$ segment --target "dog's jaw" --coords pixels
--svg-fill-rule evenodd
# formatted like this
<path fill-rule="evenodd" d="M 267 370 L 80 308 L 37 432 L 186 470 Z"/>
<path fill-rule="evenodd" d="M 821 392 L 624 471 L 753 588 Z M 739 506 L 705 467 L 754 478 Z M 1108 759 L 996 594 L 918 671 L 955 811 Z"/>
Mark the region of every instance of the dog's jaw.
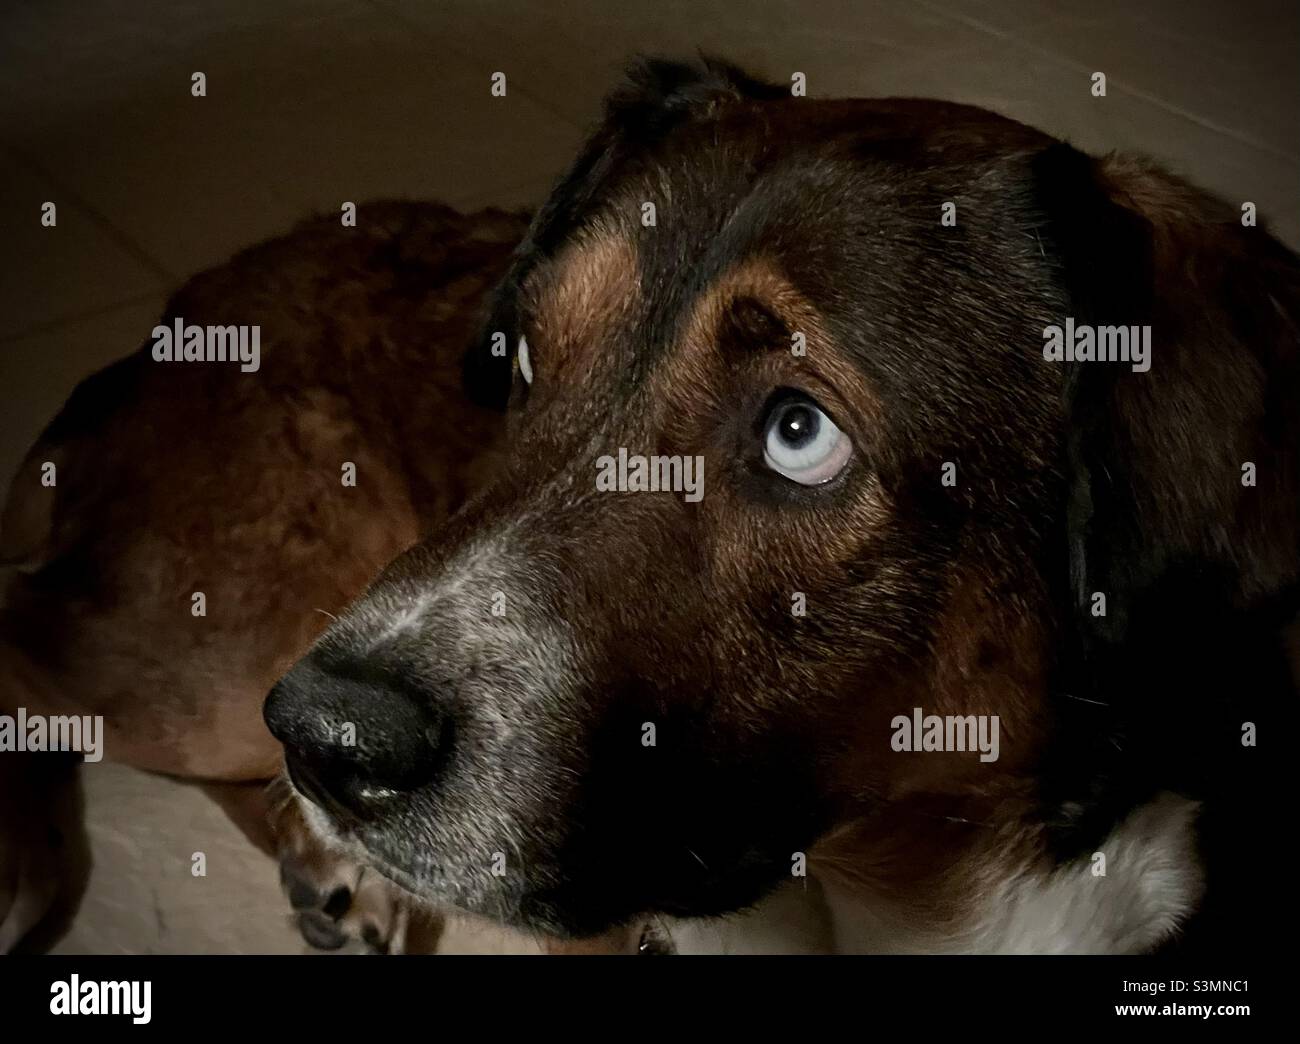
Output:
<path fill-rule="evenodd" d="M 787 954 L 1125 954 L 1150 952 L 1169 940 L 1195 911 L 1204 890 L 1204 877 L 1194 838 L 1198 804 L 1166 792 L 1131 814 L 1097 850 L 1106 857 L 1106 876 L 1094 875 L 1095 855 L 1052 868 L 989 866 L 970 879 L 987 887 L 971 897 L 961 930 L 939 926 L 914 906 L 856 890 L 832 878 L 788 885 L 745 913 L 725 918 L 672 922 L 668 931 L 676 952 L 685 954 L 750 953 Z"/>
<path fill-rule="evenodd" d="M 1150 952 L 1171 939 L 1196 909 L 1204 891 L 1204 873 L 1197 850 L 1195 826 L 1199 804 L 1167 792 L 1139 808 L 1114 829 L 1095 854 L 1058 866 L 989 867 L 971 880 L 983 882 L 988 889 L 972 896 L 963 929 L 955 932 L 936 926 L 914 908 L 849 889 L 831 878 L 787 885 L 748 911 L 724 918 L 684 920 L 654 919 L 664 930 L 674 952 L 681 954 L 756 953 L 929 954 L 1126 954 Z M 348 850 L 324 814 L 304 800 L 305 817 L 322 842 Z M 557 946 L 556 953 L 590 947 L 597 952 L 630 952 L 604 941 Z"/>

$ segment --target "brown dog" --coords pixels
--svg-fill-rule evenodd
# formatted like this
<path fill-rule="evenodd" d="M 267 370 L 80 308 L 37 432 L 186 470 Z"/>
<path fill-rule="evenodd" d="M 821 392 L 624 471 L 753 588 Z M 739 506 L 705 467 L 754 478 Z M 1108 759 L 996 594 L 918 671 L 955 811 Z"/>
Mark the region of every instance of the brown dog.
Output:
<path fill-rule="evenodd" d="M 1231 208 L 1140 162 L 1089 159 L 1027 127 L 975 109 L 935 102 L 825 102 L 794 99 L 722 65 L 645 64 L 610 102 L 606 120 L 537 217 L 502 282 L 464 376 L 479 403 L 508 410 L 503 470 L 438 533 L 398 558 L 276 685 L 265 710 L 299 794 L 282 811 L 311 829 L 286 835 L 372 866 L 419 898 L 541 932 L 629 947 L 646 919 L 660 917 L 678 948 L 792 948 L 783 936 L 749 944 L 766 910 L 799 923 L 801 948 L 979 952 L 1154 950 L 1195 918 L 1206 932 L 1261 923 L 1241 914 L 1252 851 L 1265 839 L 1254 729 L 1265 730 L 1295 686 L 1279 637 L 1297 609 L 1297 258 Z M 332 611 L 460 497 L 384 517 L 397 492 L 348 518 L 374 527 L 370 553 L 287 554 L 309 503 L 271 496 L 285 485 L 254 467 L 203 491 L 248 520 L 246 551 L 267 573 L 233 581 L 223 600 L 295 599 L 270 611 L 291 633 L 249 653 L 247 682 L 263 680 L 313 638 L 312 609 Z M 132 537 L 102 551 L 89 534 L 122 533 L 81 511 L 79 537 L 58 544 L 59 576 L 90 589 L 5 619 L 31 705 L 61 707 L 68 665 L 113 649 L 67 607 L 181 605 L 218 568 L 173 570 L 143 593 L 114 599 L 126 579 L 152 574 L 124 543 L 146 546 L 158 500 L 122 524 Z M 494 441 L 493 426 L 441 390 L 426 408 L 411 373 L 368 372 L 388 409 L 331 446 L 335 414 L 308 398 L 313 465 L 334 498 L 339 463 L 376 451 L 397 478 L 432 491 Z M 206 696 L 208 739 L 186 725 L 163 742 L 187 753 L 146 767 L 229 776 L 226 733 L 274 761 L 243 700 L 239 727 Z M 150 620 L 122 618 L 128 651 L 95 679 L 148 677 Z M 391 322 L 385 306 L 312 300 L 322 319 Z M 327 888 L 300 886 L 327 909 L 304 925 L 323 943 L 337 940 Z M 1089 329 L 1116 353 L 1122 359 L 1088 362 L 1075 331 Z M 186 708 L 145 702 L 137 724 L 186 721 Z M 210 549 L 240 527 L 222 525 L 173 543 Z M 416 370 L 430 337 L 415 323 L 400 340 Z M 227 679 L 204 661 L 196 635 L 192 678 Z M 455 431 L 465 455 L 423 456 Z M 301 396 L 313 378 L 295 372 L 275 386 Z M 414 271 L 403 285 L 418 299 L 430 277 Z M 505 233 L 484 268 L 503 266 Z"/>
<path fill-rule="evenodd" d="M 1297 258 L 1230 207 L 1140 161 L 1088 158 L 1036 131 L 980 110 L 935 102 L 805 101 L 722 66 L 647 62 L 609 103 L 606 120 L 533 223 L 466 368 L 472 392 L 509 412 L 506 472 L 432 540 L 400 557 L 273 690 L 266 711 L 316 830 L 418 896 L 545 932 L 584 938 L 653 915 L 709 919 L 793 890 L 820 906 L 836 949 L 980 952 L 1134 952 L 1159 948 L 1200 911 L 1222 928 L 1262 923 L 1233 913 L 1253 895 L 1243 876 L 1262 841 L 1259 760 L 1253 738 L 1295 691 L 1280 634 L 1298 608 Z"/>
<path fill-rule="evenodd" d="M 484 294 L 501 276 L 525 225 L 522 217 L 491 211 L 465 216 L 432 204 L 383 203 L 360 207 L 355 229 L 321 218 L 194 279 L 171 300 L 162 323 L 260 325 L 261 358 L 254 373 L 227 362 L 156 362 L 149 346 L 83 382 L 32 450 L 14 481 L 4 519 L 0 553 L 12 569 L 1 619 L 3 670 L 0 713 L 103 715 L 107 757 L 157 772 L 217 781 L 267 781 L 281 769 L 282 751 L 263 725 L 260 707 L 271 684 L 389 560 L 427 534 L 464 501 L 491 458 L 498 421 L 460 392 L 462 347 L 473 336 Z M 46 909 L 61 854 L 47 848 L 46 806 L 29 807 L 50 755 L 0 755 L 15 800 L 5 827 L 28 842 L 3 844 L 2 950 L 14 945 Z M 281 821 L 288 888 L 297 904 L 343 916 L 348 904 L 328 860 Z M 333 921 L 303 923 L 312 942 L 336 943 Z M 388 944 L 389 923 L 368 926 L 378 946 Z M 54 485 L 42 483 L 52 463 Z"/>

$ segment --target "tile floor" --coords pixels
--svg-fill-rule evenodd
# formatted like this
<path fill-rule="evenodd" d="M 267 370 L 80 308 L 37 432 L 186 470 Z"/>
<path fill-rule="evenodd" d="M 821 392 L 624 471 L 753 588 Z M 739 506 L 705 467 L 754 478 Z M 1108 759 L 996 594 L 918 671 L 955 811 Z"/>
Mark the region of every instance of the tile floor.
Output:
<path fill-rule="evenodd" d="M 720 53 L 782 81 L 802 70 L 813 95 L 929 95 L 985 105 L 1057 133 L 1090 150 L 1142 150 L 1233 200 L 1250 200 L 1289 244 L 1300 247 L 1300 8 L 1291 0 L 942 0 L 554 0 L 156 0 L 111 4 L 46 0 L 0 12 L 0 483 L 6 483 L 28 445 L 79 379 L 142 342 L 171 289 L 244 245 L 281 231 L 309 211 L 378 196 L 439 197 L 459 206 L 536 203 L 572 152 L 623 62 L 633 52 Z M 299 952 L 271 866 L 196 789 L 102 764 L 85 772 L 95 869 L 80 914 L 56 949 L 63 952 Z M 214 866 L 204 889 L 189 888 L 188 860 L 200 836 Z M 48 199 L 59 206 L 56 229 L 39 226 L 40 207 Z M 508 75 L 507 97 L 491 98 L 488 77 L 498 70 Z M 1088 92 L 1094 70 L 1108 74 L 1104 100 Z M 207 97 L 190 96 L 193 72 L 207 74 Z"/>

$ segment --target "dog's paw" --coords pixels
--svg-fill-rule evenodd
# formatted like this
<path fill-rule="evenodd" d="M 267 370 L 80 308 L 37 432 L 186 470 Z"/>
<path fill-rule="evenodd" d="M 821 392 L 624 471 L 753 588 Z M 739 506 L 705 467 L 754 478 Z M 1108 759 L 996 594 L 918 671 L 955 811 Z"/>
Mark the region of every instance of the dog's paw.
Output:
<path fill-rule="evenodd" d="M 424 909 L 373 870 L 361 866 L 327 847 L 310 829 L 294 794 L 281 794 L 273 820 L 279 855 L 281 884 L 292 907 L 294 920 L 305 941 L 317 950 L 388 954 L 436 952 L 443 925 L 441 916 Z"/>
<path fill-rule="evenodd" d="M 375 953 L 406 952 L 406 932 L 410 911 L 404 902 L 373 872 L 341 860 L 316 858 L 306 861 L 286 856 L 280 864 L 281 883 L 293 909 L 297 927 L 307 943 L 319 950 L 359 950 Z"/>

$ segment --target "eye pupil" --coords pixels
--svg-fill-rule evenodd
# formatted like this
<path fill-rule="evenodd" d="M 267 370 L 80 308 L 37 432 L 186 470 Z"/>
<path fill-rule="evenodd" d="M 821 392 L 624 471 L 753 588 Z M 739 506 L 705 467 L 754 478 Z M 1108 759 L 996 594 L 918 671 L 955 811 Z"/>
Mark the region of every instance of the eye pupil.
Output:
<path fill-rule="evenodd" d="M 801 403 L 788 406 L 778 421 L 778 434 L 782 441 L 792 448 L 801 448 L 816 439 L 820 429 L 820 421 L 818 412 Z"/>

